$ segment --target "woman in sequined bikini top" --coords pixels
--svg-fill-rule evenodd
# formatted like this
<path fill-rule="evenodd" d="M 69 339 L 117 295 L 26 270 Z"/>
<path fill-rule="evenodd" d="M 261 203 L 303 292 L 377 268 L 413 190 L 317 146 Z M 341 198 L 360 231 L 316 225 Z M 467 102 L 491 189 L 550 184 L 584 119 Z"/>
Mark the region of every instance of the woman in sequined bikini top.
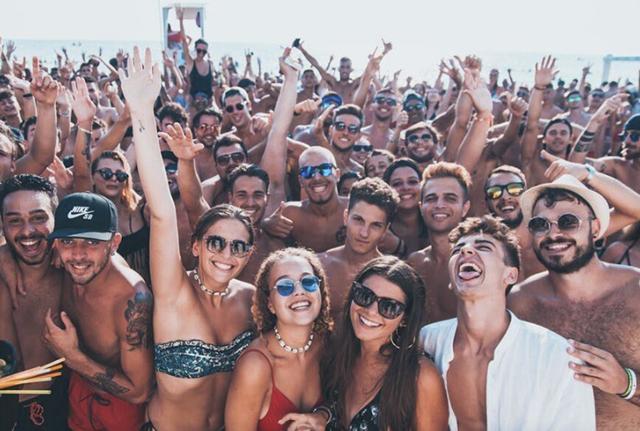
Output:
<path fill-rule="evenodd" d="M 329 312 L 328 294 L 324 272 L 318 259 L 311 251 L 298 248 L 289 248 L 272 253 L 263 263 L 256 278 L 257 289 L 253 309 L 255 323 L 261 336 L 252 342 L 239 359 L 230 386 L 225 413 L 225 425 L 228 430 L 282 431 L 312 424 L 324 426 L 329 418 L 328 409 L 322 409 L 322 402 L 319 366 L 320 356 L 325 349 L 325 340 L 332 324 Z M 301 413 L 311 413 L 320 407 L 320 411 L 305 416 Z"/>

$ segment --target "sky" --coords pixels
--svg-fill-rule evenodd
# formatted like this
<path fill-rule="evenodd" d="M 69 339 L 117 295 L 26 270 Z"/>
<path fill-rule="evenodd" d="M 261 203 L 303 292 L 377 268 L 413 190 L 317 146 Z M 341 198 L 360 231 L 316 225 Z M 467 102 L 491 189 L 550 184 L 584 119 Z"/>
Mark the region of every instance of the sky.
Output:
<path fill-rule="evenodd" d="M 186 5 L 203 2 L 206 6 L 205 38 L 214 45 L 218 43 L 269 44 L 289 45 L 294 37 L 301 37 L 310 51 L 319 53 L 322 61 L 331 53 L 353 56 L 356 69 L 366 61 L 366 53 L 381 45 L 380 38 L 393 42 L 397 65 L 392 58 L 389 62 L 394 68 L 411 58 L 418 65 L 423 57 L 432 71 L 439 58 L 466 53 L 536 53 L 536 60 L 542 53 L 591 55 L 590 60 L 601 68 L 601 55 L 640 55 L 638 27 L 632 24 L 640 15 L 639 0 L 501 0 L 421 0 L 364 1 L 332 0 L 303 1 L 297 0 L 224 0 L 210 0 L 198 2 L 181 2 Z M 20 0 L 3 2 L 0 18 L 0 34 L 4 39 L 134 41 L 161 40 L 161 20 L 160 5 L 175 4 L 179 2 L 160 0 Z M 531 61 L 526 60 L 526 71 L 530 73 Z M 572 74 L 580 66 L 572 64 Z"/>

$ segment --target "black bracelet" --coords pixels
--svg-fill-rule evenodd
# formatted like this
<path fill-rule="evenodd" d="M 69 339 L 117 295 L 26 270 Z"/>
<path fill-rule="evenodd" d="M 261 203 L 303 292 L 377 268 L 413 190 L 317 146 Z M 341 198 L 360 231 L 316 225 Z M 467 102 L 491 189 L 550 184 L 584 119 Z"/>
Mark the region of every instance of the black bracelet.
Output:
<path fill-rule="evenodd" d="M 25 98 L 29 98 L 33 97 L 32 93 L 24 93 L 22 97 Z"/>

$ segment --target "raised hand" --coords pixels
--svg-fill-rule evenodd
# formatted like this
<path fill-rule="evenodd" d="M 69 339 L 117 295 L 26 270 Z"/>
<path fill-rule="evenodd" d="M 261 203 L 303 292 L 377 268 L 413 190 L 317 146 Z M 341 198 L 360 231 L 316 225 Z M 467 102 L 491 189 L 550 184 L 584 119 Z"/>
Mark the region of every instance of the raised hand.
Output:
<path fill-rule="evenodd" d="M 591 73 L 590 68 L 591 70 L 591 65 L 587 65 L 589 66 L 585 66 L 582 70 L 582 76 L 586 77 L 588 75 Z"/>
<path fill-rule="evenodd" d="M 13 41 L 9 40 L 7 40 L 6 45 L 6 50 L 5 54 L 8 60 L 10 59 L 12 54 L 14 53 L 16 49 L 15 44 Z"/>
<path fill-rule="evenodd" d="M 71 83 L 71 90 L 68 94 L 71 101 L 71 105 L 72 109 L 75 114 L 78 123 L 92 121 L 96 113 L 96 107 L 89 97 L 87 86 L 83 78 L 78 77 L 73 81 Z"/>
<path fill-rule="evenodd" d="M 123 92 L 128 103 L 132 114 L 145 113 L 152 109 L 160 90 L 161 80 L 160 75 L 160 71 L 157 64 L 152 64 L 152 58 L 150 48 L 145 48 L 145 55 L 144 64 L 141 63 L 140 52 L 137 46 L 134 49 L 134 55 L 132 61 L 128 61 L 128 77 L 123 69 L 119 69 L 119 75 Z"/>
<path fill-rule="evenodd" d="M 390 51 L 391 51 L 393 47 L 391 42 L 385 42 L 384 39 L 380 39 L 382 40 L 383 47 L 383 51 L 382 55 L 384 56 L 385 55 Z"/>
<path fill-rule="evenodd" d="M 183 129 L 180 124 L 176 122 L 172 125 L 168 125 L 167 132 L 159 132 L 158 136 L 163 139 L 169 146 L 172 152 L 180 159 L 189 161 L 193 160 L 204 147 L 203 144 L 194 142 L 191 130 L 189 128 Z"/>
<path fill-rule="evenodd" d="M 560 70 L 555 69 L 556 59 L 550 56 L 547 56 L 542 59 L 540 63 L 536 63 L 535 68 L 535 87 L 539 88 L 543 88 L 550 84 L 553 80 L 559 71 Z"/>
<path fill-rule="evenodd" d="M 59 84 L 48 75 L 42 71 L 38 57 L 33 57 L 32 62 L 32 74 L 33 78 L 30 86 L 30 90 L 37 103 L 45 105 L 53 105 L 56 101 L 61 90 Z"/>
<path fill-rule="evenodd" d="M 64 190 L 70 190 L 73 185 L 73 172 L 69 169 L 64 166 L 64 164 L 60 158 L 55 155 L 53 161 L 51 164 L 46 170 L 48 174 L 54 178 L 56 183 L 57 187 Z"/>
<path fill-rule="evenodd" d="M 623 103 L 628 96 L 627 94 L 618 94 L 604 101 L 597 111 L 592 115 L 591 121 L 600 124 L 606 120 L 609 116 L 617 112 L 621 107 Z"/>
<path fill-rule="evenodd" d="M 332 113 L 336 106 L 332 104 L 327 107 L 318 117 L 315 122 L 314 126 L 314 130 L 321 131 L 323 131 L 324 124 L 326 120 Z"/>
<path fill-rule="evenodd" d="M 478 113 L 491 113 L 493 106 L 491 95 L 486 84 L 479 74 L 480 70 L 478 69 L 464 68 L 464 79 L 463 84 L 464 90 L 470 97 L 473 103 L 474 107 Z"/>
<path fill-rule="evenodd" d="M 283 213 L 286 203 L 282 201 L 279 207 L 272 215 L 263 219 L 262 226 L 266 232 L 275 237 L 280 238 L 286 238 L 290 234 L 293 229 L 294 225 L 292 220 L 284 216 Z"/>
<path fill-rule="evenodd" d="M 273 117 L 273 111 L 268 113 L 259 113 L 255 115 L 251 118 L 251 127 L 253 131 L 259 135 L 267 135 L 271 129 Z"/>
<path fill-rule="evenodd" d="M 297 79 L 299 70 L 299 68 L 289 57 L 291 52 L 291 48 L 285 48 L 283 55 L 279 59 L 280 73 L 282 73 L 286 78 L 290 78 Z"/>
<path fill-rule="evenodd" d="M 302 114 L 311 113 L 315 113 L 321 103 L 321 99 L 317 98 L 312 99 L 307 99 L 303 101 L 296 104 L 294 108 L 294 113 L 298 115 Z"/>
<path fill-rule="evenodd" d="M 522 117 L 528 109 L 528 105 L 526 101 L 522 98 L 516 97 L 518 98 L 512 98 L 509 103 L 509 110 L 513 116 L 518 117 Z"/>

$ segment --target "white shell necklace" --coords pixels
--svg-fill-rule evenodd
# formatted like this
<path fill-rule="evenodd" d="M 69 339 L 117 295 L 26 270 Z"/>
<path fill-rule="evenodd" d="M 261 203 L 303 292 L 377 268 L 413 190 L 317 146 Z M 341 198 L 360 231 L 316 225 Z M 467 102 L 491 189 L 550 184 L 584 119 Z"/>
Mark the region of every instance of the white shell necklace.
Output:
<path fill-rule="evenodd" d="M 207 294 L 213 296 L 218 296 L 222 297 L 226 296 L 230 292 L 230 288 L 229 285 L 222 291 L 217 291 L 206 288 L 200 279 L 197 268 L 195 268 L 193 272 L 193 275 L 196 282 L 197 282 L 200 289 Z"/>
<path fill-rule="evenodd" d="M 307 352 L 310 348 L 312 344 L 314 337 L 314 332 L 311 333 L 308 340 L 304 346 L 300 348 L 294 348 L 285 343 L 280 334 L 276 326 L 274 326 L 274 331 L 276 339 L 281 347 L 283 349 L 288 352 L 296 354 L 299 353 Z"/>

